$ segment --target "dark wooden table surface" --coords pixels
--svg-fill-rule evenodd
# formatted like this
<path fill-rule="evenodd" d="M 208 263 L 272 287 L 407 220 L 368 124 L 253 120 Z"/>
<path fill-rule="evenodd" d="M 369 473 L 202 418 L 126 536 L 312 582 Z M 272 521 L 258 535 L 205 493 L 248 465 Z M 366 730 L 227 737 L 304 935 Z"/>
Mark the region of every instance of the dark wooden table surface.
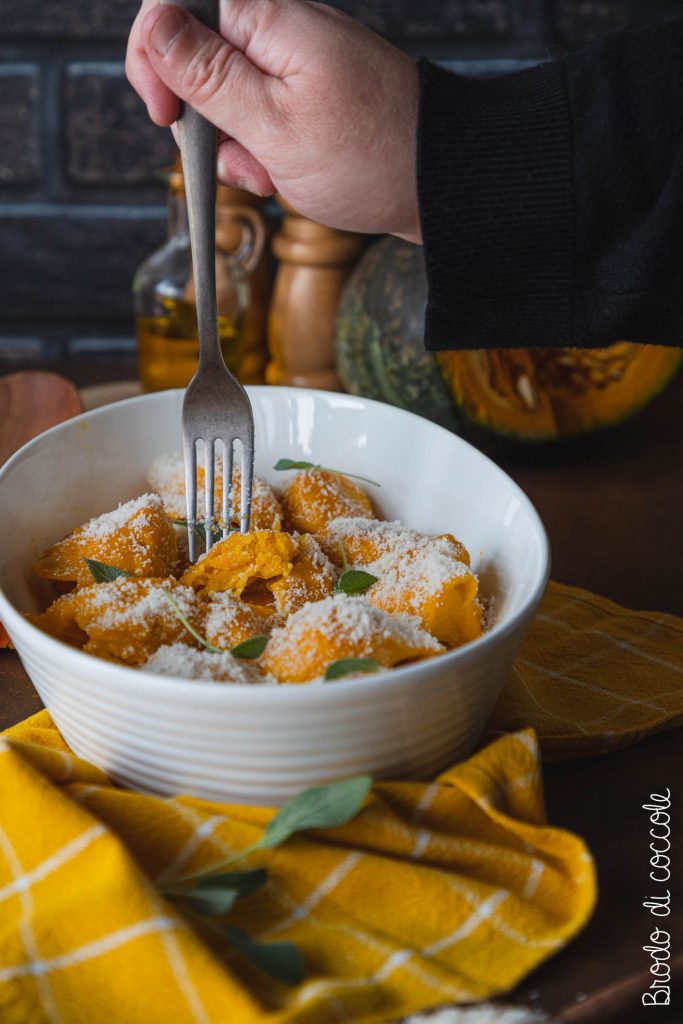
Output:
<path fill-rule="evenodd" d="M 559 581 L 589 588 L 629 607 L 683 614 L 683 540 L 681 526 L 683 503 L 683 375 L 643 413 L 613 432 L 562 445 L 533 449 L 486 443 L 486 451 L 521 485 L 534 502 L 547 526 L 553 552 L 553 577 Z M 544 775 L 549 822 L 575 831 L 586 839 L 598 863 L 600 892 L 597 909 L 589 925 L 578 938 L 525 980 L 511 999 L 555 1013 L 563 1008 L 563 1019 L 594 1024 L 674 1021 L 683 1024 L 683 993 L 674 989 L 671 1008 L 641 1008 L 639 993 L 649 986 L 650 977 L 636 980 L 630 1005 L 614 1009 L 614 998 L 602 1003 L 597 993 L 649 969 L 650 958 L 643 948 L 656 922 L 641 904 L 648 894 L 649 824 L 642 806 L 652 792 L 672 791 L 674 820 L 680 838 L 681 794 L 683 790 L 683 730 L 660 734 L 635 747 L 602 757 L 545 766 Z M 39 709 L 40 702 L 14 653 L 0 652 L 0 727 L 6 727 Z M 683 843 L 673 844 L 673 913 L 662 926 L 671 933 L 673 953 L 683 954 Z M 88 365 L 53 367 L 81 385 L 134 375 L 131 364 L 93 361 Z"/>

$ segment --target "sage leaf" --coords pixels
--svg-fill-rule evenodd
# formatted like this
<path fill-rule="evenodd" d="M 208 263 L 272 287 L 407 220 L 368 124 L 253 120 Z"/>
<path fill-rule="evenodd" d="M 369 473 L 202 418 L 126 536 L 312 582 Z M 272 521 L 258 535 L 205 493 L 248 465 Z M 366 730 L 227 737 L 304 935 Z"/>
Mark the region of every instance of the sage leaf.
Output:
<path fill-rule="evenodd" d="M 229 872 L 200 878 L 192 889 L 181 889 L 170 887 L 165 894 L 175 897 L 182 898 L 193 911 L 210 917 L 223 915 L 229 911 L 237 899 L 251 894 L 261 888 L 267 882 L 267 872 L 263 867 L 251 870 Z"/>
<path fill-rule="evenodd" d="M 209 652 L 217 654 L 224 653 L 219 649 L 214 647 L 207 642 L 194 628 L 190 623 L 182 611 L 180 607 L 171 593 L 166 587 L 162 587 L 161 590 L 164 596 L 181 622 L 191 635 Z"/>
<path fill-rule="evenodd" d="M 362 570 L 349 569 L 345 569 L 337 580 L 333 592 L 338 593 L 342 592 L 351 595 L 363 593 L 369 589 L 374 583 L 378 581 L 378 577 Z"/>
<path fill-rule="evenodd" d="M 297 831 L 337 827 L 350 821 L 360 810 L 372 782 L 371 776 L 364 775 L 349 778 L 325 786 L 308 789 L 296 795 L 286 803 L 268 825 L 262 837 L 254 843 L 209 868 L 192 872 L 176 879 L 174 891 L 188 883 L 211 877 L 217 877 L 215 873 L 218 867 L 227 867 L 263 848 L 273 848 L 281 844 Z M 346 659 L 367 662 L 372 659 Z M 184 888 L 179 894 L 185 895 Z"/>
<path fill-rule="evenodd" d="M 266 974 L 280 982 L 291 986 L 299 983 L 305 978 L 305 966 L 301 953 L 294 944 L 287 942 L 261 942 L 250 937 L 240 929 L 233 926 L 225 926 L 220 930 L 229 940 L 235 950 Z"/>
<path fill-rule="evenodd" d="M 226 872 L 209 876 L 199 880 L 197 887 L 201 889 L 219 887 L 232 888 L 240 897 L 249 895 L 261 888 L 267 882 L 267 872 L 265 868 L 259 868 Z"/>
<path fill-rule="evenodd" d="M 189 891 L 183 895 L 183 899 L 190 909 L 196 913 L 210 917 L 217 917 L 226 914 L 232 907 L 238 897 L 237 893 L 233 890 L 227 889 L 205 890 L 199 891 Z M 171 896 L 179 894 L 169 893 Z"/>
<path fill-rule="evenodd" d="M 311 462 L 294 460 L 285 458 L 280 458 L 273 468 L 278 471 L 282 471 L 294 469 L 307 469 L 322 468 Z"/>
<path fill-rule="evenodd" d="M 235 658 L 244 659 L 254 659 L 260 656 L 263 652 L 268 642 L 268 636 L 263 635 L 259 635 L 250 638 L 230 648 L 230 652 Z"/>
<path fill-rule="evenodd" d="M 336 660 L 328 665 L 324 678 L 327 681 L 335 680 L 354 673 L 374 673 L 382 668 L 375 659 L 359 657 L 350 657 Z"/>
<path fill-rule="evenodd" d="M 249 896 L 262 888 L 268 880 L 268 873 L 264 867 L 251 867 L 244 871 L 223 871 L 219 874 L 208 874 L 197 882 L 193 894 L 200 892 L 227 891 L 228 889 L 238 896 Z"/>
<path fill-rule="evenodd" d="M 273 468 L 278 471 L 282 471 L 296 469 L 317 469 L 349 477 L 381 488 L 381 484 L 365 477 L 306 461 L 301 461 L 284 458 L 280 458 Z"/>
<path fill-rule="evenodd" d="M 334 592 L 338 593 L 342 592 L 351 595 L 365 592 L 371 586 L 378 580 L 378 577 L 364 571 L 351 569 L 349 567 L 345 544 L 343 539 L 340 539 L 338 543 L 342 560 L 343 570 L 334 587 Z"/>
<path fill-rule="evenodd" d="M 82 559 L 86 563 L 93 578 L 96 583 L 110 582 L 123 577 L 129 578 L 132 575 L 126 571 L 93 559 L 85 557 Z"/>
<path fill-rule="evenodd" d="M 342 780 L 325 786 L 309 788 L 296 795 L 286 803 L 268 825 L 262 838 L 256 845 L 261 848 L 272 848 L 280 845 L 296 832 L 304 830 L 333 828 L 346 824 L 359 812 L 372 783 L 371 776 L 363 775 Z"/>

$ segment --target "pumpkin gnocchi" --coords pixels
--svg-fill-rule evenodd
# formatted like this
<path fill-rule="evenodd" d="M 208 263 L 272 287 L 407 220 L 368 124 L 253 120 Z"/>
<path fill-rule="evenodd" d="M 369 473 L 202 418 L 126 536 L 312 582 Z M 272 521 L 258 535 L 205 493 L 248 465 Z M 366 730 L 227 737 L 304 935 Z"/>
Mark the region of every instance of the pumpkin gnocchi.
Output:
<path fill-rule="evenodd" d="M 309 534 L 298 536 L 297 549 L 291 571 L 267 585 L 273 595 L 278 612 L 285 616 L 292 614 L 311 602 L 317 602 L 333 594 L 337 576 L 336 568 L 321 548 L 315 537 Z"/>
<path fill-rule="evenodd" d="M 443 651 L 444 647 L 422 627 L 416 617 L 404 614 L 392 615 L 371 605 L 365 598 L 341 594 L 307 605 L 292 615 L 284 626 L 274 630 L 263 658 L 264 667 L 283 682 L 302 683 L 323 676 L 328 666 L 338 660 L 350 658 L 371 659 L 387 669 L 404 662 L 432 656 Z"/>
<path fill-rule="evenodd" d="M 192 638 L 163 592 L 170 593 L 185 618 L 194 626 L 201 625 L 202 605 L 193 590 L 182 586 L 172 579 L 137 579 L 122 577 L 113 581 L 86 586 L 71 594 L 64 595 L 41 616 L 32 617 L 33 623 L 51 632 L 50 626 L 57 622 L 64 640 L 68 628 L 78 628 L 85 639 L 83 650 L 102 658 L 136 666 L 144 663 L 159 646 Z M 55 607 L 61 604 L 58 615 Z"/>
<path fill-rule="evenodd" d="M 375 518 L 371 502 L 365 492 L 352 480 L 338 473 L 323 469 L 313 468 L 298 472 L 283 490 L 283 508 L 288 529 L 306 533 L 323 533 L 330 522 L 340 517 L 354 517 Z"/>
<path fill-rule="evenodd" d="M 116 510 L 92 519 L 49 548 L 32 567 L 36 574 L 53 582 L 84 586 L 92 584 L 92 575 L 84 559 L 89 558 L 119 568 L 134 577 L 164 577 L 170 575 L 175 567 L 178 557 L 176 534 L 164 508 L 162 499 L 157 494 L 147 494 L 119 506 Z"/>
<path fill-rule="evenodd" d="M 175 521 L 184 515 L 184 487 L 181 457 L 164 455 L 154 462 L 148 479 L 155 490 L 85 524 L 49 548 L 34 565 L 35 574 L 51 581 L 59 594 L 42 614 L 29 616 L 32 622 L 58 639 L 101 658 L 153 672 L 215 682 L 301 684 L 380 668 L 387 669 L 438 655 L 480 636 L 484 627 L 478 582 L 465 547 L 450 533 L 429 537 L 398 523 L 380 520 L 366 492 L 351 479 L 330 469 L 312 468 L 295 473 L 279 497 L 261 480 L 255 487 L 251 533 L 232 532 L 189 566 L 178 547 Z"/>
<path fill-rule="evenodd" d="M 203 626 L 203 636 L 211 646 L 227 651 L 255 636 L 268 634 L 276 626 L 281 624 L 281 617 L 270 608 L 252 604 L 240 599 L 231 591 L 211 594 L 211 599 L 207 606 Z"/>

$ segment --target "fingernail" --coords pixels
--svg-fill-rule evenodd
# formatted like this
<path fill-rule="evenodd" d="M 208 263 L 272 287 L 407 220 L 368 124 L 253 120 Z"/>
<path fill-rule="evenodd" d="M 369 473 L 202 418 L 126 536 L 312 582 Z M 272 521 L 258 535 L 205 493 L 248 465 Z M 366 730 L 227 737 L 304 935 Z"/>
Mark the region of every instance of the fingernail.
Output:
<path fill-rule="evenodd" d="M 175 7 L 170 7 L 157 21 L 151 34 L 151 43 L 156 52 L 162 56 L 166 54 L 176 39 L 183 31 L 189 23 L 183 11 Z"/>

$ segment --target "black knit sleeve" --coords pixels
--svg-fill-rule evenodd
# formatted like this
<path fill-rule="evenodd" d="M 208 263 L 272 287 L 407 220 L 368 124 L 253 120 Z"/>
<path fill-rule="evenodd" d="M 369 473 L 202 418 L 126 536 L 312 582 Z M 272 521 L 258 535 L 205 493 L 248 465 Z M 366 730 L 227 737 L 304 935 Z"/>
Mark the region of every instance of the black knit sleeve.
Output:
<path fill-rule="evenodd" d="M 507 76 L 485 80 L 462 77 L 421 61 L 421 97 L 418 130 L 418 191 L 429 292 L 425 339 L 428 350 L 525 346 L 598 346 L 621 340 L 683 346 L 683 18 L 659 26 L 606 36 L 581 52 Z"/>

